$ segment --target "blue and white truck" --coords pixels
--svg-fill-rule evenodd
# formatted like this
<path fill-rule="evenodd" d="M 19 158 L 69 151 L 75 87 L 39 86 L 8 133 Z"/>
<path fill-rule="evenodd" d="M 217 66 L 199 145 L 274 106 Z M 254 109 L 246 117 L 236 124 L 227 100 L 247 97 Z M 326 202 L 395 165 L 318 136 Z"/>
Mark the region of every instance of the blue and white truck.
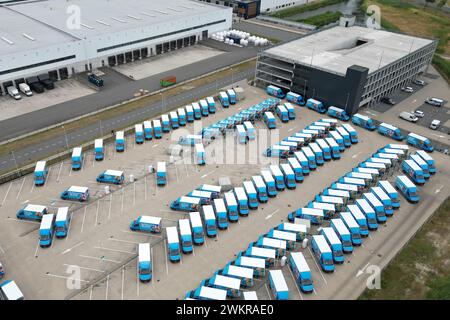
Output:
<path fill-rule="evenodd" d="M 348 184 L 355 185 L 358 189 L 358 193 L 362 192 L 366 187 L 366 185 L 365 180 L 357 178 L 343 177 L 342 177 L 337 181 L 340 183 L 344 184 Z"/>
<path fill-rule="evenodd" d="M 202 110 L 199 103 L 197 102 L 193 102 L 192 105 L 193 110 L 194 114 L 194 119 L 197 120 L 201 119 L 202 115 Z"/>
<path fill-rule="evenodd" d="M 155 119 L 154 121 L 153 119 L 153 132 L 155 139 L 161 139 L 163 134 L 162 129 L 161 121 L 159 119 Z"/>
<path fill-rule="evenodd" d="M 307 293 L 311 293 L 314 289 L 313 282 L 310 269 L 306 261 L 306 260 L 301 252 L 292 252 L 289 257 L 288 262 L 289 260 L 289 266 L 291 270 L 296 283 L 302 292 Z"/>
<path fill-rule="evenodd" d="M 203 99 L 199 101 L 199 104 L 201 109 L 201 113 L 203 117 L 205 117 L 209 116 L 209 108 L 208 104 L 206 100 Z"/>
<path fill-rule="evenodd" d="M 267 188 L 263 178 L 259 175 L 255 175 L 257 176 L 252 176 L 252 182 L 254 185 L 255 190 L 256 188 L 257 197 L 258 201 L 262 203 L 266 203 L 268 201 L 268 197 Z"/>
<path fill-rule="evenodd" d="M 125 180 L 124 173 L 123 171 L 115 170 L 111 170 L 109 169 L 102 172 L 102 173 L 97 176 L 96 181 L 100 183 L 117 184 L 115 185 L 123 184 L 124 180 Z"/>
<path fill-rule="evenodd" d="M 54 223 L 55 215 L 53 214 L 44 214 L 42 218 L 39 230 L 39 244 L 41 248 L 43 248 L 51 246 L 52 241 L 54 233 Z"/>
<path fill-rule="evenodd" d="M 327 161 L 331 160 L 332 156 L 331 148 L 330 147 L 327 143 L 325 139 L 317 139 L 316 142 L 322 150 L 324 160 Z M 336 145 L 337 147 L 337 144 Z"/>
<path fill-rule="evenodd" d="M 310 220 L 312 224 L 318 225 L 322 223 L 324 219 L 324 211 L 321 209 L 302 207 L 304 208 L 300 208 L 295 211 L 288 214 L 288 219 L 290 222 L 294 222 L 296 217 L 297 218 Z"/>
<path fill-rule="evenodd" d="M 302 172 L 303 176 L 309 175 L 310 170 L 309 167 L 309 162 L 305 155 L 302 151 L 297 151 L 299 152 L 295 152 L 294 155 L 297 160 L 300 164 L 302 168 Z"/>
<path fill-rule="evenodd" d="M 88 187 L 75 186 L 71 186 L 65 190 L 60 194 L 61 199 L 66 200 L 71 200 L 83 202 L 88 201 L 90 196 L 89 189 Z"/>
<path fill-rule="evenodd" d="M 191 226 L 193 241 L 194 245 L 203 245 L 204 241 L 204 236 L 203 225 L 201 217 L 199 212 L 190 212 L 189 214 L 189 218 Z"/>
<path fill-rule="evenodd" d="M 345 146 L 344 139 L 340 134 L 338 131 L 333 130 L 328 133 L 328 137 L 333 138 L 339 146 L 339 150 L 342 152 L 345 151 Z"/>
<path fill-rule="evenodd" d="M 291 137 L 295 137 L 304 139 L 304 145 L 306 145 L 313 141 L 313 135 L 308 133 L 301 132 L 297 132 Z"/>
<path fill-rule="evenodd" d="M 177 227 L 173 226 L 174 227 L 167 227 L 166 229 L 167 243 L 167 251 L 168 257 L 171 262 L 179 262 L 181 259 L 181 255 L 180 244 L 179 240 Z"/>
<path fill-rule="evenodd" d="M 135 127 L 135 140 L 136 144 L 142 144 L 144 142 L 145 138 L 144 133 L 143 124 L 136 124 Z"/>
<path fill-rule="evenodd" d="M 371 186 L 375 185 L 377 179 L 379 174 L 377 170 L 373 169 L 363 168 L 358 167 L 353 169 L 354 171 L 350 172 L 346 174 L 346 177 L 352 178 L 363 179 L 368 187 Z"/>
<path fill-rule="evenodd" d="M 319 121 L 322 123 L 328 123 L 330 126 L 329 130 L 335 130 L 336 126 L 337 127 L 339 123 L 336 119 L 330 118 L 323 118 Z"/>
<path fill-rule="evenodd" d="M 225 290 L 203 286 L 198 287 L 195 291 L 191 291 L 187 292 L 186 296 L 186 300 L 226 300 L 227 295 L 227 291 Z"/>
<path fill-rule="evenodd" d="M 302 96 L 298 94 L 291 91 L 287 93 L 285 99 L 291 103 L 298 104 L 296 105 L 304 106 L 306 102 L 304 100 Z"/>
<path fill-rule="evenodd" d="M 8 280 L 0 284 L 0 300 L 23 300 L 25 299 L 23 294 L 15 282 L 16 281 L 10 280 Z"/>
<path fill-rule="evenodd" d="M 171 128 L 171 123 L 168 115 L 166 114 L 162 114 L 161 117 L 161 123 L 162 131 L 163 133 L 167 133 L 170 132 Z"/>
<path fill-rule="evenodd" d="M 142 282 L 147 282 L 151 281 L 152 277 L 152 266 L 151 255 L 150 244 L 148 243 L 139 243 L 138 246 L 138 268 L 139 280 Z"/>
<path fill-rule="evenodd" d="M 348 130 L 344 129 L 341 125 L 341 127 L 337 127 L 336 130 L 342 137 L 344 141 L 344 145 L 347 149 L 348 148 L 352 145 L 350 134 L 346 131 Z"/>
<path fill-rule="evenodd" d="M 217 224 L 218 228 L 223 230 L 228 228 L 228 214 L 224 199 L 220 198 L 213 200 L 213 206 L 215 211 L 217 222 Z"/>
<path fill-rule="evenodd" d="M 398 209 L 400 206 L 400 199 L 399 199 L 397 190 L 395 189 L 389 181 L 385 180 L 380 180 L 382 181 L 378 181 L 378 186 L 389 196 L 391 200 L 391 204 L 393 208 L 394 209 Z"/>
<path fill-rule="evenodd" d="M 104 154 L 103 139 L 95 139 L 94 144 L 94 152 L 95 160 L 98 161 L 102 161 L 104 158 Z"/>
<path fill-rule="evenodd" d="M 413 182 L 419 185 L 423 185 L 425 183 L 425 179 L 423 170 L 412 160 L 406 160 L 402 162 L 402 168 L 403 172 L 413 180 Z"/>
<path fill-rule="evenodd" d="M 306 237 L 308 233 L 308 228 L 306 225 L 294 223 L 287 222 L 283 222 L 275 228 L 280 231 L 285 232 L 294 233 L 296 236 L 296 241 L 301 241 L 306 238 Z"/>
<path fill-rule="evenodd" d="M 19 219 L 25 219 L 30 220 L 41 221 L 43 216 L 47 214 L 48 214 L 48 210 L 46 206 L 30 204 L 27 204 L 17 212 L 16 217 Z"/>
<path fill-rule="evenodd" d="M 264 121 L 268 129 L 275 129 L 276 127 L 276 121 L 274 116 L 273 113 L 268 111 L 264 113 Z"/>
<path fill-rule="evenodd" d="M 48 173 L 48 169 L 46 163 L 46 161 L 38 161 L 36 164 L 34 172 L 34 182 L 35 186 L 41 186 L 45 184 L 47 177 Z"/>
<path fill-rule="evenodd" d="M 400 130 L 398 128 L 386 123 L 381 123 L 378 127 L 378 131 L 380 134 L 385 136 L 390 137 L 396 140 L 401 141 L 405 138 L 404 137 Z"/>
<path fill-rule="evenodd" d="M 206 235 L 209 237 L 216 237 L 217 235 L 217 224 L 213 206 L 211 205 L 204 205 L 201 207 L 201 211 L 205 225 Z"/>
<path fill-rule="evenodd" d="M 309 144 L 310 149 L 311 149 L 315 156 L 315 160 L 317 165 L 323 165 L 324 163 L 324 155 L 323 151 L 319 146 L 317 142 L 314 142 Z"/>
<path fill-rule="evenodd" d="M 292 232 L 277 230 L 273 228 L 264 236 L 271 238 L 285 241 L 286 243 L 286 250 L 294 250 L 296 246 L 297 241 L 297 237 L 296 233 Z"/>
<path fill-rule="evenodd" d="M 270 164 L 269 169 L 275 181 L 276 189 L 281 191 L 284 190 L 286 186 L 284 176 L 278 165 L 271 165 Z"/>
<path fill-rule="evenodd" d="M 356 199 L 355 203 L 363 214 L 364 214 L 367 220 L 368 228 L 370 230 L 377 230 L 378 228 L 378 223 L 377 216 L 375 211 L 369 203 L 364 199 Z"/>
<path fill-rule="evenodd" d="M 208 102 L 209 113 L 210 113 L 214 114 L 216 111 L 216 106 L 214 98 L 211 96 L 210 96 L 206 98 L 207 104 Z"/>
<path fill-rule="evenodd" d="M 145 215 L 141 215 L 130 223 L 130 228 L 132 231 L 136 231 L 148 233 L 161 233 L 162 227 L 161 223 L 162 219 L 159 217 L 149 216 Z"/>
<path fill-rule="evenodd" d="M 231 89 L 229 89 L 228 88 L 227 93 L 229 100 L 230 104 L 236 104 L 237 100 L 237 96 L 235 90 Z"/>
<path fill-rule="evenodd" d="M 269 281 L 270 287 L 277 301 L 278 300 L 288 300 L 289 296 L 289 290 L 284 277 L 283 274 L 282 270 L 270 270 L 269 273 Z"/>
<path fill-rule="evenodd" d="M 254 128 L 253 124 L 249 121 L 245 121 L 243 124 L 246 131 L 248 140 L 255 140 L 256 138 L 255 128 Z"/>
<path fill-rule="evenodd" d="M 340 219 L 341 221 L 349 232 L 351 237 L 350 242 L 348 238 L 342 234 L 345 233 L 343 228 L 339 227 L 340 223 L 335 224 L 336 228 L 336 231 L 344 244 L 344 252 L 349 252 L 353 251 L 352 245 L 357 246 L 361 245 L 362 241 L 361 236 L 361 230 L 360 226 L 354 217 L 351 212 L 340 212 Z"/>
<path fill-rule="evenodd" d="M 327 114 L 332 117 L 336 118 L 342 121 L 348 121 L 350 118 L 346 111 L 340 108 L 334 106 L 330 106 L 327 111 Z"/>
<path fill-rule="evenodd" d="M 295 182 L 299 183 L 304 181 L 303 173 L 303 169 L 301 165 L 295 157 L 291 157 L 287 159 L 290 166 L 294 173 L 295 178 Z"/>
<path fill-rule="evenodd" d="M 261 278 L 265 276 L 266 266 L 265 259 L 262 258 L 252 257 L 245 255 L 241 252 L 239 253 L 238 253 L 237 257 L 234 263 L 235 265 L 243 267 L 251 268 L 254 270 L 254 274 L 255 278 Z"/>
<path fill-rule="evenodd" d="M 188 123 L 190 123 L 194 122 L 195 118 L 194 120 L 194 111 L 192 105 L 187 105 L 185 106 L 186 112 L 186 119 Z"/>
<path fill-rule="evenodd" d="M 341 241 L 338 237 L 334 229 L 330 227 L 323 227 L 325 228 L 320 228 L 320 233 L 325 239 L 330 247 L 332 251 L 333 260 L 335 264 L 340 264 L 344 263 L 345 258 L 343 254 L 343 245 Z M 333 219 L 331 220 L 335 220 L 337 219 Z"/>
<path fill-rule="evenodd" d="M 228 220 L 231 222 L 237 222 L 239 214 L 238 205 L 237 201 L 235 197 L 234 192 L 227 192 L 225 193 L 224 194 L 224 199 L 227 210 L 228 216 Z"/>
<path fill-rule="evenodd" d="M 195 189 L 197 190 L 211 192 L 212 194 L 212 198 L 215 199 L 220 197 L 220 194 L 222 190 L 221 186 L 206 184 L 204 184 Z"/>
<path fill-rule="evenodd" d="M 252 243 L 252 245 L 262 248 L 274 249 L 276 253 L 276 257 L 280 258 L 286 254 L 287 246 L 287 242 L 284 240 L 272 238 L 268 237 L 260 236 L 257 241 L 256 243 Z"/>
<path fill-rule="evenodd" d="M 385 223 L 387 219 L 384 206 L 382 202 L 373 194 L 373 193 L 369 192 L 368 193 L 364 193 L 362 199 L 365 199 L 372 207 L 375 211 L 378 223 Z"/>
<path fill-rule="evenodd" d="M 435 174 L 436 172 L 436 168 L 434 159 L 427 153 L 426 152 L 422 150 L 419 150 L 415 153 L 418 155 L 426 162 L 429 168 L 430 174 Z"/>
<path fill-rule="evenodd" d="M 224 276 L 235 278 L 240 280 L 241 282 L 241 286 L 247 288 L 252 287 L 254 283 L 253 279 L 254 275 L 254 270 L 251 268 L 234 265 L 233 265 L 229 262 L 223 269 L 221 272 Z"/>
<path fill-rule="evenodd" d="M 279 169 L 280 169 L 283 175 L 285 184 L 288 189 L 295 189 L 296 187 L 296 176 L 292 168 L 289 163 L 283 163 L 279 165 Z"/>
<path fill-rule="evenodd" d="M 370 191 L 383 205 L 386 216 L 392 216 L 394 212 L 391 199 L 384 191 L 383 188 L 376 186 L 377 187 L 372 187 Z"/>
<path fill-rule="evenodd" d="M 327 110 L 323 103 L 317 100 L 311 98 L 307 100 L 306 106 L 310 109 L 318 112 L 322 114 L 326 113 Z"/>
<path fill-rule="evenodd" d="M 359 227 L 360 235 L 363 237 L 367 237 L 369 234 L 368 225 L 366 217 L 362 212 L 359 207 L 355 204 L 347 205 L 347 209 L 357 223 Z M 354 242 L 354 246 L 358 244 Z"/>
<path fill-rule="evenodd" d="M 159 186 L 165 186 L 167 182 L 167 178 L 166 163 L 164 162 L 157 162 L 156 178 L 158 187 Z"/>
<path fill-rule="evenodd" d="M 278 98 L 282 99 L 286 96 L 285 95 L 282 89 L 272 85 L 268 85 L 266 89 L 267 94 Z"/>
<path fill-rule="evenodd" d="M 185 126 L 187 121 L 185 109 L 181 107 L 182 108 L 178 108 L 177 111 L 179 126 Z"/>
<path fill-rule="evenodd" d="M 257 192 L 254 185 L 252 181 L 244 181 L 243 183 L 243 187 L 247 196 L 248 200 L 248 205 L 250 209 L 257 209 L 259 205 Z"/>
<path fill-rule="evenodd" d="M 350 199 L 355 199 L 358 193 L 358 188 L 357 186 L 353 184 L 349 184 L 337 182 L 333 182 L 330 188 L 332 189 L 341 190 L 348 192 L 349 192 L 350 196 Z"/>
<path fill-rule="evenodd" d="M 325 272 L 334 272 L 334 268 L 332 252 L 324 236 L 322 235 L 313 235 L 311 242 L 311 247 L 314 254 L 321 268 Z"/>
<path fill-rule="evenodd" d="M 420 198 L 417 192 L 417 188 L 415 184 L 406 176 L 402 175 L 403 176 L 397 176 L 395 181 L 395 185 L 398 190 L 403 194 L 408 201 L 412 203 L 416 203 L 419 202 Z"/>
<path fill-rule="evenodd" d="M 123 152 L 125 149 L 125 142 L 124 131 L 118 131 L 116 132 L 115 147 L 117 152 Z"/>
<path fill-rule="evenodd" d="M 197 143 L 199 144 L 195 144 L 195 152 L 194 156 L 195 160 L 195 163 L 199 165 L 204 165 L 206 164 L 205 149 L 203 144 L 201 143 Z"/>
<path fill-rule="evenodd" d="M 288 111 L 289 119 L 290 120 L 294 120 L 296 118 L 295 107 L 289 102 L 283 104 L 287 111 Z"/>
<path fill-rule="evenodd" d="M 189 219 L 179 219 L 178 221 L 179 233 L 181 241 L 181 248 L 183 253 L 188 254 L 192 253 L 193 251 L 193 247 L 192 232 L 190 227 L 190 223 Z"/>
<path fill-rule="evenodd" d="M 202 143 L 203 139 L 201 135 L 197 135 L 189 134 L 190 135 L 183 136 L 179 138 L 178 143 L 181 145 L 193 146 L 197 144 Z"/>
<path fill-rule="evenodd" d="M 170 118 L 170 122 L 172 129 L 176 129 L 179 128 L 179 120 L 177 112 L 173 111 L 172 110 L 169 114 Z"/>
<path fill-rule="evenodd" d="M 69 229 L 71 218 L 69 214 L 69 208 L 67 207 L 60 207 L 58 209 L 55 221 L 55 234 L 56 238 L 63 238 L 67 236 Z"/>
<path fill-rule="evenodd" d="M 248 198 L 244 188 L 242 187 L 235 187 L 234 190 L 234 194 L 237 200 L 238 204 L 239 215 L 246 216 L 249 214 L 249 207 Z"/>
<path fill-rule="evenodd" d="M 295 142 L 297 145 L 297 150 L 301 149 L 306 143 L 305 144 L 305 139 L 300 137 L 294 136 L 290 136 L 282 140 L 284 141 L 291 142 Z"/>
<path fill-rule="evenodd" d="M 301 148 L 301 151 L 307 159 L 308 161 L 308 166 L 310 170 L 314 170 L 317 168 L 316 157 L 310 147 L 306 146 Z"/>
<path fill-rule="evenodd" d="M 321 194 L 315 196 L 315 201 L 318 202 L 325 203 L 334 204 L 336 212 L 337 211 L 341 211 L 344 209 L 345 205 L 344 199 L 338 196 L 329 196 Z"/>
<path fill-rule="evenodd" d="M 170 207 L 172 210 L 190 212 L 194 212 L 199 210 L 201 203 L 201 198 L 197 197 L 186 196 L 182 196 L 175 200 L 175 201 L 171 202 Z"/>
<path fill-rule="evenodd" d="M 289 121 L 289 115 L 288 111 L 284 105 L 278 105 L 276 109 L 276 113 L 280 120 L 284 123 L 285 123 Z"/>
<path fill-rule="evenodd" d="M 376 129 L 376 126 L 373 120 L 370 118 L 361 114 L 357 113 L 352 116 L 352 123 L 368 130 L 373 131 Z"/>
<path fill-rule="evenodd" d="M 152 140 L 153 136 L 153 131 L 152 122 L 148 120 L 146 122 L 145 120 L 143 124 L 144 130 L 144 136 L 145 140 Z"/>
<path fill-rule="evenodd" d="M 269 268 L 274 266 L 276 258 L 276 250 L 274 249 L 257 247 L 255 246 L 251 243 L 245 253 L 246 255 L 247 256 L 261 258 L 265 259 L 265 264 L 266 268 Z"/>
<path fill-rule="evenodd" d="M 248 140 L 247 133 L 244 126 L 240 124 L 236 126 L 236 135 L 237 141 L 241 144 L 246 144 Z"/>
<path fill-rule="evenodd" d="M 420 149 L 424 150 L 428 152 L 433 152 L 434 148 L 429 139 L 427 138 L 414 133 L 409 133 L 407 136 L 407 143 L 419 149 Z"/>
<path fill-rule="evenodd" d="M 222 91 L 219 94 L 219 100 L 223 108 L 228 108 L 230 104 L 229 99 L 229 98 L 226 92 Z"/>
<path fill-rule="evenodd" d="M 342 128 L 343 128 L 347 131 L 350 136 L 351 143 L 354 144 L 358 143 L 358 134 L 356 130 L 349 124 L 342 124 Z"/>
<path fill-rule="evenodd" d="M 82 147 L 77 147 L 73 149 L 71 158 L 72 166 L 72 170 L 80 170 L 83 164 L 83 160 Z"/>
<path fill-rule="evenodd" d="M 233 298 L 239 298 L 241 295 L 241 280 L 236 278 L 227 276 L 219 275 L 217 271 L 209 280 L 203 280 L 200 285 L 206 285 L 210 287 L 219 289 L 226 290 L 228 297 Z"/>
<path fill-rule="evenodd" d="M 277 190 L 275 180 L 272 175 L 270 171 L 271 170 L 262 170 L 261 173 L 261 175 L 267 187 L 267 193 L 269 197 L 275 197 L 277 194 Z"/>
<path fill-rule="evenodd" d="M 428 165 L 420 156 L 416 154 L 412 154 L 411 156 L 410 154 L 410 159 L 412 160 L 422 169 L 423 173 L 425 179 L 429 179 L 431 175 L 430 172 Z"/>
<path fill-rule="evenodd" d="M 334 215 L 336 212 L 336 208 L 335 204 L 331 203 L 320 202 L 316 201 L 310 201 L 307 205 L 308 209 L 309 208 L 319 209 L 322 210 L 324 215 L 324 219 L 331 219 Z"/>

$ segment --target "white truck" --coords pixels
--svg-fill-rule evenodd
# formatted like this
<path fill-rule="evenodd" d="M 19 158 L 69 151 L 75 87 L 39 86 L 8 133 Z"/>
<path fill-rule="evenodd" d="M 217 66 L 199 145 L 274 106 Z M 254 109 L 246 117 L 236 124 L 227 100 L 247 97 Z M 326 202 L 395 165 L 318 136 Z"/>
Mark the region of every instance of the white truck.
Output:
<path fill-rule="evenodd" d="M 8 94 L 16 100 L 20 100 L 21 98 L 21 94 L 20 96 L 19 92 L 16 87 L 12 86 L 8 86 L 10 87 L 7 87 L 7 90 Z"/>
<path fill-rule="evenodd" d="M 29 86 L 25 83 L 20 83 L 19 86 L 19 90 L 27 96 L 31 96 L 33 95 L 31 90 Z"/>

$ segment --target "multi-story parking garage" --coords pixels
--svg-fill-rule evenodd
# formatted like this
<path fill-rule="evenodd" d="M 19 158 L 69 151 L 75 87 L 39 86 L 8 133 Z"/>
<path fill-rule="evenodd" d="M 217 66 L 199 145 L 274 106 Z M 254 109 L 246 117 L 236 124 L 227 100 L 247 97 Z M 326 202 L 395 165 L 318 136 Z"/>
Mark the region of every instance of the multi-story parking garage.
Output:
<path fill-rule="evenodd" d="M 379 30 L 355 26 L 347 27 L 338 26 L 306 36 L 302 38 L 267 50 L 259 54 L 256 75 L 258 82 L 263 85 L 272 84 L 285 89 L 294 91 L 307 97 L 317 99 L 329 106 L 333 105 L 345 108 L 348 113 L 353 114 L 363 105 L 374 103 L 413 80 L 420 73 L 425 71 L 431 62 L 437 42 L 432 40 L 425 39 Z"/>
<path fill-rule="evenodd" d="M 42 1 L 14 1 L 0 4 L 0 19 L 2 27 L 0 31 L 0 94 L 4 94 L 8 86 L 25 81 L 27 77 L 43 74 L 48 74 L 52 80 L 64 79 L 75 73 L 91 70 L 103 66 L 113 66 L 156 55 L 192 45 L 205 38 L 210 34 L 230 28 L 232 23 L 232 8 L 214 5 L 191 0 L 173 0 L 169 2 L 162 0 L 131 0 L 124 2 L 120 0 L 74 0 L 69 2 L 56 0 Z"/>

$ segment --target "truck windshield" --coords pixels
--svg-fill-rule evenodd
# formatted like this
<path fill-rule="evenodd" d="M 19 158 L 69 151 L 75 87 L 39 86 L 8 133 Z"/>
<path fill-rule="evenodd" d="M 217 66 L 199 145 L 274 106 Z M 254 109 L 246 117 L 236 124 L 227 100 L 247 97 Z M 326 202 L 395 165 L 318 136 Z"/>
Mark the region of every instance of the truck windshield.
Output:
<path fill-rule="evenodd" d="M 410 196 L 412 197 L 416 197 L 417 195 L 418 194 L 414 191 L 415 192 L 409 192 Z"/>
<path fill-rule="evenodd" d="M 201 239 L 203 237 L 201 232 L 196 232 L 198 233 L 194 233 L 194 239 Z"/>
<path fill-rule="evenodd" d="M 240 204 L 241 211 L 242 210 L 247 210 L 248 209 L 248 205 L 246 204 Z"/>
<path fill-rule="evenodd" d="M 188 247 L 192 246 L 192 242 L 189 240 L 183 242 L 184 246 Z"/>
<path fill-rule="evenodd" d="M 374 218 L 370 218 L 369 220 L 368 218 L 368 222 L 371 224 L 376 224 L 377 222 L 378 221 Z"/>
<path fill-rule="evenodd" d="M 352 246 L 352 245 L 351 241 L 344 241 L 343 244 L 343 246 L 348 247 Z M 355 233 L 353 233 L 352 236 L 354 238 L 359 238 L 360 236 L 359 234 Z"/>
<path fill-rule="evenodd" d="M 63 226 L 57 226 L 56 229 L 57 232 L 60 232 L 65 231 L 65 227 Z"/>
<path fill-rule="evenodd" d="M 210 231 L 214 231 L 216 229 L 215 226 L 216 225 L 208 224 L 207 226 L 207 230 Z"/>
<path fill-rule="evenodd" d="M 338 257 L 342 257 L 343 255 L 343 251 L 340 249 L 336 250 L 334 250 L 334 256 Z"/>
<path fill-rule="evenodd" d="M 309 279 L 301 279 L 301 285 L 304 286 L 308 286 L 312 285 L 312 280 L 308 278 Z"/>
<path fill-rule="evenodd" d="M 176 256 L 180 254 L 179 253 L 178 249 L 170 249 L 169 253 L 171 257 L 172 256 Z"/>
<path fill-rule="evenodd" d="M 150 273 L 150 269 L 148 268 L 141 268 L 140 270 L 140 274 L 145 275 L 151 274 Z"/>
<path fill-rule="evenodd" d="M 266 192 L 259 192 L 260 197 L 266 197 L 267 196 Z"/>
<path fill-rule="evenodd" d="M 219 217 L 218 219 L 219 223 L 226 223 L 227 221 L 228 220 L 224 217 Z"/>
<path fill-rule="evenodd" d="M 323 262 L 324 265 L 327 266 L 333 265 L 333 261 L 330 259 L 324 259 Z"/>
<path fill-rule="evenodd" d="M 49 235 L 41 235 L 40 238 L 41 242 L 43 239 L 43 241 L 48 240 L 50 239 Z"/>
<path fill-rule="evenodd" d="M 385 214 L 382 210 L 381 212 L 377 212 L 377 217 L 384 217 L 385 215 Z"/>

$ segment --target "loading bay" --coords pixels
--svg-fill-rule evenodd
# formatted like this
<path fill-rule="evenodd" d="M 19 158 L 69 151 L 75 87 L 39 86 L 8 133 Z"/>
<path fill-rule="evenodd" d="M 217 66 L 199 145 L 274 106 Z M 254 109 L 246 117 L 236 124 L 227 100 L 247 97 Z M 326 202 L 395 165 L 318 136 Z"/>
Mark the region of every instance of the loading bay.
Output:
<path fill-rule="evenodd" d="M 287 214 L 303 206 L 329 185 L 386 144 L 395 142 L 376 133 L 354 126 L 359 136 L 359 142 L 344 152 L 340 160 L 333 160 L 309 175 L 296 189 L 281 192 L 266 204 L 262 204 L 247 217 L 240 217 L 239 222 L 220 232 L 215 240 L 208 238 L 203 246 L 196 247 L 191 255 L 182 255 L 181 263 L 173 264 L 167 258 L 165 233 L 151 235 L 130 231 L 129 223 L 140 215 L 162 216 L 164 227 L 176 225 L 178 219 L 186 217 L 185 213 L 169 210 L 170 202 L 203 184 L 217 184 L 220 177 L 228 176 L 235 187 L 267 166 L 266 162 L 246 164 L 218 164 L 208 163 L 204 166 L 180 162 L 168 165 L 168 185 L 157 188 L 154 174 L 148 173 L 148 166 L 160 161 L 169 163 L 168 146 L 177 142 L 179 136 L 199 132 L 199 121 L 163 135 L 161 140 L 146 141 L 143 145 L 135 145 L 133 135 L 128 136 L 125 153 L 117 153 L 113 144 L 106 145 L 105 161 L 96 162 L 91 150 L 85 154 L 83 166 L 80 171 L 72 171 L 69 159 L 51 166 L 45 187 L 34 187 L 32 174 L 0 186 L 0 258 L 10 278 L 15 280 L 28 299 L 183 299 L 187 291 L 197 288 L 202 280 L 210 277 L 260 236 L 287 219 Z M 388 222 L 363 241 L 363 245 L 347 256 L 344 265 L 337 266 L 333 274 L 323 274 L 309 248 L 295 250 L 303 252 L 311 270 L 315 289 L 313 294 L 306 295 L 299 291 L 287 265 L 282 269 L 289 288 L 290 299 L 355 299 L 364 289 L 369 275 L 366 271 L 372 264 L 383 268 L 450 194 L 448 156 L 435 152 L 431 155 L 435 159 L 438 172 L 430 178 L 425 187 L 419 187 L 420 202 L 414 206 L 401 196 L 401 207 Z M 57 207 L 69 206 L 72 217 L 68 236 L 64 239 L 54 239 L 51 247 L 42 250 L 38 243 L 38 223 L 16 219 L 16 212 L 26 203 L 46 205 L 53 213 Z M 268 96 L 261 90 L 250 86 L 245 92 L 246 98 L 226 110 L 219 106 L 216 114 L 201 119 L 204 127 L 264 100 Z M 278 133 L 273 133 L 276 139 L 286 137 L 325 116 L 298 106 L 296 119 L 284 124 L 277 120 Z M 140 283 L 137 276 L 137 243 L 150 242 L 153 265 L 153 280 L 147 284 Z M 107 169 L 124 170 L 127 183 L 120 187 L 111 187 L 111 193 L 106 194 L 104 185 L 95 182 L 96 175 Z M 88 186 L 91 191 L 91 199 L 85 204 L 62 201 L 58 194 L 71 185 Z M 247 290 L 256 290 L 259 299 L 273 299 L 266 278 L 255 281 L 254 287 Z M 81 268 L 81 288 L 69 288 L 71 265 Z M 261 120 L 254 125 L 258 135 L 264 135 L 266 126 Z M 249 142 L 244 149 L 252 155 L 259 140 Z M 136 179 L 131 183 L 128 175 L 133 175 Z M 217 141 L 205 148 L 212 149 Z M 394 175 L 388 179 L 393 183 Z M 257 150 L 258 156 L 264 150 Z M 275 268 L 280 268 L 278 260 Z"/>

